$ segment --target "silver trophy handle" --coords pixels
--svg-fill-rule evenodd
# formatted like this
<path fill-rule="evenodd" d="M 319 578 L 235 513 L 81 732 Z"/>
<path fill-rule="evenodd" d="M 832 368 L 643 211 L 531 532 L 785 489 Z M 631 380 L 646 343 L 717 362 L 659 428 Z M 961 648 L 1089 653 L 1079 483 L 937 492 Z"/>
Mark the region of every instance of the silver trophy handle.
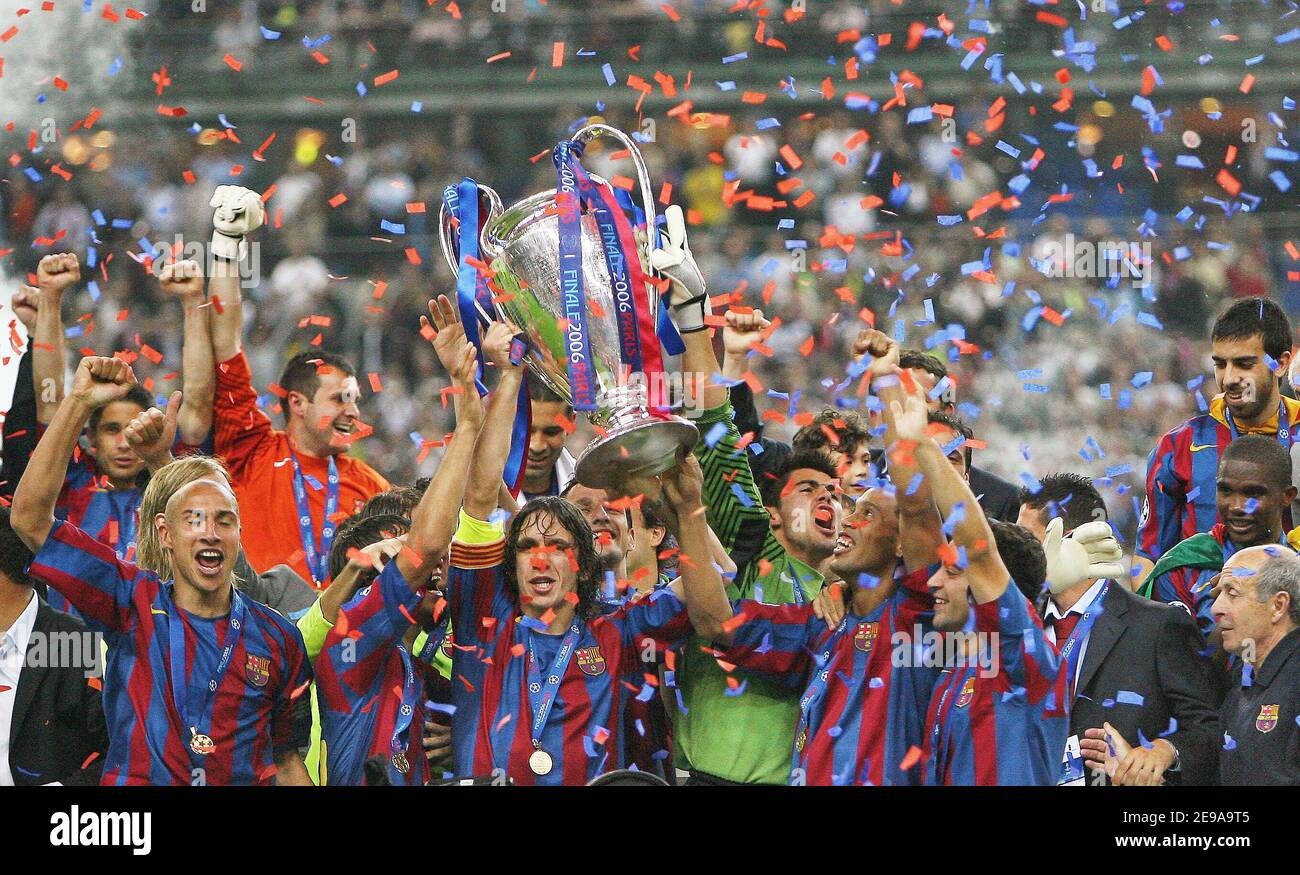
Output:
<path fill-rule="evenodd" d="M 642 199 L 642 205 L 646 218 L 646 239 L 647 263 L 649 250 L 657 249 L 655 228 L 657 219 L 649 175 L 643 156 L 633 140 L 621 131 L 608 125 L 598 123 L 585 126 L 575 133 L 571 140 L 584 145 L 601 136 L 607 136 L 618 141 L 628 149 L 636 171 Z M 651 295 L 654 287 L 650 287 Z"/>
<path fill-rule="evenodd" d="M 459 261 L 456 255 L 456 249 L 451 222 L 452 218 L 448 213 L 445 200 L 440 208 L 439 219 L 439 238 L 444 257 L 453 274 L 459 274 Z M 500 197 L 494 189 L 478 182 L 477 187 L 479 192 L 487 196 L 489 206 L 487 219 L 483 223 L 484 227 L 503 212 L 504 208 Z M 482 250 L 482 244 L 480 239 L 480 253 Z"/>

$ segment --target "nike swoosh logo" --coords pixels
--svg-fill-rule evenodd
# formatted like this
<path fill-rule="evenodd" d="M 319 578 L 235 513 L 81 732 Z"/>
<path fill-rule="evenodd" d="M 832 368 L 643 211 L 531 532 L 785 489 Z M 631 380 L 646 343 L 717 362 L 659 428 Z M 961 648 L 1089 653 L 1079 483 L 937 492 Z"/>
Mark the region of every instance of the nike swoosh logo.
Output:
<path fill-rule="evenodd" d="M 1207 449 L 1215 448 L 1218 445 L 1197 445 L 1193 443 L 1190 446 L 1192 452 L 1195 452 Z"/>
<path fill-rule="evenodd" d="M 166 616 L 167 612 L 163 610 L 157 609 L 151 609 L 151 614 L 157 614 Z"/>

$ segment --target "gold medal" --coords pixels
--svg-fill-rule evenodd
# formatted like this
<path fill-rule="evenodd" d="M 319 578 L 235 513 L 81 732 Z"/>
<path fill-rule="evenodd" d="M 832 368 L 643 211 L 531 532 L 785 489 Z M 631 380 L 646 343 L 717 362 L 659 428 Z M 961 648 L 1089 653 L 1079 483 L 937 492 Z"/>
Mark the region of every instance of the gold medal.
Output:
<path fill-rule="evenodd" d="M 807 738 L 807 729 L 803 728 L 798 735 L 796 741 L 795 746 L 796 752 L 802 752 L 805 746 Z"/>
<path fill-rule="evenodd" d="M 408 759 L 403 752 L 399 752 L 392 755 L 391 760 L 394 767 L 399 773 L 404 775 L 408 773 L 410 766 Z"/>
<path fill-rule="evenodd" d="M 197 733 L 193 733 L 190 743 L 190 747 L 193 752 L 200 755 L 208 755 L 214 752 L 215 745 L 211 737 L 205 734 Z"/>
<path fill-rule="evenodd" d="M 550 755 L 543 750 L 537 749 L 531 755 L 528 761 L 530 769 L 538 776 L 543 776 L 549 774 L 553 768 L 553 761 Z"/>

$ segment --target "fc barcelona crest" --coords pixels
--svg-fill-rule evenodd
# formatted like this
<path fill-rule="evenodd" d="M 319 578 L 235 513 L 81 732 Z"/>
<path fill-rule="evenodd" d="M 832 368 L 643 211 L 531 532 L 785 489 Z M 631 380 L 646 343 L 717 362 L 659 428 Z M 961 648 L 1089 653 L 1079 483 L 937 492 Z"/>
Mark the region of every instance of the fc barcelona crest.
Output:
<path fill-rule="evenodd" d="M 248 654 L 245 666 L 245 676 L 248 683 L 257 687 L 263 687 L 268 683 L 270 675 L 270 658 Z"/>
<path fill-rule="evenodd" d="M 965 681 L 955 705 L 956 707 L 961 708 L 966 707 L 973 699 L 975 691 L 975 677 L 970 677 Z"/>
<path fill-rule="evenodd" d="M 604 674 L 606 670 L 606 663 L 598 646 L 577 649 L 575 656 L 578 666 L 583 673 L 589 676 L 598 676 Z"/>
<path fill-rule="evenodd" d="M 1256 729 L 1263 733 L 1269 732 L 1275 728 L 1279 719 L 1279 705 L 1273 704 L 1271 705 L 1262 705 L 1256 721 Z"/>
<path fill-rule="evenodd" d="M 453 634 L 450 630 L 445 636 L 441 646 L 442 654 L 448 658 L 452 658 L 453 654 L 452 649 L 454 644 L 453 639 Z"/>
<path fill-rule="evenodd" d="M 864 652 L 870 652 L 876 639 L 878 630 L 878 622 L 862 622 L 857 625 L 854 641 L 855 648 L 859 651 Z"/>

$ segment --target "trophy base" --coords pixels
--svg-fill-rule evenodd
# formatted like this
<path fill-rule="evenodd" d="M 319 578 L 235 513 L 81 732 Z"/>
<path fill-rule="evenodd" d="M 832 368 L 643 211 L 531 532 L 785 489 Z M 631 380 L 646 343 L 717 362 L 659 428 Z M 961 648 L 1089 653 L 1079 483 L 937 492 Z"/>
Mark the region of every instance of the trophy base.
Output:
<path fill-rule="evenodd" d="M 608 489 L 624 478 L 657 475 L 674 468 L 697 443 L 699 436 L 697 428 L 686 420 L 675 416 L 666 419 L 653 417 L 646 410 L 625 409 L 613 417 L 607 434 L 594 440 L 576 462 L 575 475 L 578 482 L 593 489 Z"/>

